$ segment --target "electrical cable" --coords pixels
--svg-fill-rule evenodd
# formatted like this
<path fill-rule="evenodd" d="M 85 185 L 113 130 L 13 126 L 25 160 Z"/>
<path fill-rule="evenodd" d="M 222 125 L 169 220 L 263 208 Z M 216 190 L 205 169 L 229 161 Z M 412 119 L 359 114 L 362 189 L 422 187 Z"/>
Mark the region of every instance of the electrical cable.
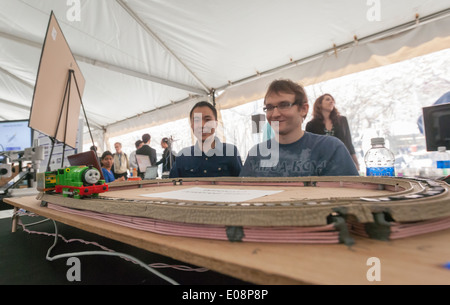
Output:
<path fill-rule="evenodd" d="M 205 272 L 209 271 L 209 269 L 204 267 L 199 267 L 193 268 L 188 266 L 180 265 L 173 265 L 162 263 L 153 263 L 148 265 L 153 268 L 170 268 L 182 271 Z M 96 242 L 87 241 L 80 239 L 67 239 L 59 233 L 58 235 L 65 243 L 78 242 L 82 243 L 86 245 L 93 245 L 102 249 L 109 252 L 116 252 Z M 49 236 L 55 236 L 55 234 L 45 232 L 31 231 L 25 228 L 27 227 L 42 223 L 51 220 L 47 218 L 43 220 L 33 223 L 27 224 L 23 224 L 20 218 L 18 224 L 22 227 L 23 231 L 31 234 L 35 234 Z M 38 217 L 36 214 L 22 210 L 15 212 L 14 214 L 21 216 Z M 134 261 L 124 258 L 123 259 L 134 263 Z"/>
<path fill-rule="evenodd" d="M 174 285 L 179 285 L 179 283 L 155 270 L 139 260 L 127 254 L 118 252 L 98 251 L 92 251 L 76 252 L 57 255 L 50 257 L 50 253 L 52 249 L 56 246 L 58 239 L 58 231 L 56 223 L 53 219 L 52 221 L 55 229 L 55 237 L 53 245 L 48 249 L 46 257 L 47 261 L 52 261 L 57 259 L 76 256 L 99 255 L 112 256 L 116 256 L 129 259 L 133 261 L 139 265 L 152 273 L 157 276 Z"/>
<path fill-rule="evenodd" d="M 145 269 L 149 271 L 160 278 L 174 285 L 179 285 L 179 283 L 169 277 L 162 274 L 153 268 L 136 258 L 130 255 L 123 253 L 113 251 L 101 246 L 101 245 L 96 244 L 100 247 L 107 250 L 103 251 L 88 251 L 67 253 L 63 254 L 55 255 L 51 257 L 50 254 L 52 250 L 56 245 L 58 241 L 58 236 L 65 240 L 65 238 L 58 234 L 58 228 L 56 222 L 52 219 L 46 219 L 30 224 L 23 224 L 19 219 L 19 223 L 25 231 L 32 232 L 25 229 L 25 227 L 30 226 L 36 225 L 47 221 L 52 220 L 55 230 L 55 234 L 46 233 L 42 233 L 36 232 L 40 234 L 54 235 L 54 242 L 48 250 L 46 256 L 46 260 L 53 261 L 62 258 L 78 256 L 96 255 L 115 256 L 125 259 L 139 265 Z M 188 267 L 183 268 L 183 266 L 176 266 L 172 268 L 180 270 L 187 270 Z M 155 264 L 161 267 L 168 267 L 168 265 L 161 265 Z M 204 270 L 198 270 L 198 272 L 202 272 Z M 85 242 L 86 244 L 89 242 Z"/>

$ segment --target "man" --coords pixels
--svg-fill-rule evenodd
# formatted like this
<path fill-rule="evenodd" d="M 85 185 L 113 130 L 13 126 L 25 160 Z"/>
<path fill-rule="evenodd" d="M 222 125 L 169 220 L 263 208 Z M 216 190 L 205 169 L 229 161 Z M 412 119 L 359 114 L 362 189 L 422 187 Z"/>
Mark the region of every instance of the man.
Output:
<path fill-rule="evenodd" d="M 156 161 L 156 150 L 150 147 L 151 136 L 147 133 L 142 135 L 142 139 L 143 143 L 142 147 L 136 150 L 136 155 L 146 155 L 150 158 L 150 163 L 152 166 L 155 165 Z M 138 171 L 139 175 L 145 174 L 143 173 L 145 172 L 139 171 L 138 167 Z"/>
<path fill-rule="evenodd" d="M 358 175 L 358 172 L 346 147 L 340 140 L 334 137 L 313 134 L 302 130 L 302 124 L 308 112 L 309 108 L 306 93 L 301 86 L 289 80 L 275 80 L 269 87 L 264 100 L 264 109 L 268 121 L 275 133 L 275 137 L 267 141 L 258 144 L 250 150 L 240 176 L 279 177 L 314 176 L 337 176 Z"/>
<path fill-rule="evenodd" d="M 217 110 L 213 105 L 205 101 L 203 101 L 194 105 L 190 112 L 190 121 L 192 130 L 197 140 L 196 145 L 182 149 L 177 156 L 174 164 L 170 172 L 170 178 L 179 177 L 207 177 L 230 176 L 238 176 L 242 166 L 242 162 L 238 150 L 234 145 L 221 142 L 215 135 L 215 131 L 217 127 Z"/>
<path fill-rule="evenodd" d="M 116 152 L 113 159 L 114 161 L 114 167 L 113 165 L 114 171 L 114 175 L 115 179 L 117 179 L 121 177 L 124 177 L 124 179 L 127 179 L 127 175 L 128 175 L 127 171 L 129 167 L 128 157 L 127 156 L 122 150 L 122 144 L 118 142 L 117 141 L 114 145 Z"/>

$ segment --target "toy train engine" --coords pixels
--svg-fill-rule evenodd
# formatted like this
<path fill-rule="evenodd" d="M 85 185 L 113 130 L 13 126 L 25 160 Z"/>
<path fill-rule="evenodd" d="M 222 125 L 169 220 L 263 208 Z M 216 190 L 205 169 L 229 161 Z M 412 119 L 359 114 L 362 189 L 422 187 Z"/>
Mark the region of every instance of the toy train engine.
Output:
<path fill-rule="evenodd" d="M 38 174 L 37 183 L 37 189 L 40 191 L 49 192 L 62 193 L 64 197 L 82 198 L 85 197 L 98 197 L 98 194 L 104 192 L 108 191 L 108 185 L 101 178 L 100 172 L 95 168 L 91 166 L 71 166 L 53 171 Z"/>

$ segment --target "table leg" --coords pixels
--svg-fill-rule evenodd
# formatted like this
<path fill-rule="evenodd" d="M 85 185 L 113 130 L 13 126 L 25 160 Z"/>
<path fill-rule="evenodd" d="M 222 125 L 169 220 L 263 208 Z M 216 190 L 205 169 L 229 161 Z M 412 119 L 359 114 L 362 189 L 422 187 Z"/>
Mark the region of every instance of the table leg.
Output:
<path fill-rule="evenodd" d="M 18 207 L 14 207 L 12 219 L 12 233 L 15 233 L 17 228 L 18 219 L 19 217 L 18 213 L 19 209 Z"/>

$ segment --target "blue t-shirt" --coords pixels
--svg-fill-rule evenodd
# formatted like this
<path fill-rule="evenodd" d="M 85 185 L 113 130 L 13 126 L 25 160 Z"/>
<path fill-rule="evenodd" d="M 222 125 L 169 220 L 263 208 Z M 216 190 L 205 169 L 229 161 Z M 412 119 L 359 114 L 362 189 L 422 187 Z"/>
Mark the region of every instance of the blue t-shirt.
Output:
<path fill-rule="evenodd" d="M 110 171 L 105 168 L 102 168 L 102 172 L 105 179 L 106 184 L 107 183 L 109 182 L 113 182 L 115 179 L 114 174 Z"/>
<path fill-rule="evenodd" d="M 279 144 L 274 138 L 256 145 L 249 151 L 247 158 L 240 174 L 243 177 L 287 177 L 310 176 L 340 176 L 359 175 L 355 165 L 345 145 L 338 138 L 305 132 L 303 136 L 296 142 L 289 144 Z"/>
<path fill-rule="evenodd" d="M 242 161 L 236 146 L 231 144 L 223 143 L 217 138 L 215 138 L 215 148 L 210 150 L 206 153 L 201 150 L 197 143 L 196 145 L 182 149 L 178 154 L 169 175 L 170 178 L 183 177 L 210 177 L 233 176 L 239 176 L 242 166 Z"/>

